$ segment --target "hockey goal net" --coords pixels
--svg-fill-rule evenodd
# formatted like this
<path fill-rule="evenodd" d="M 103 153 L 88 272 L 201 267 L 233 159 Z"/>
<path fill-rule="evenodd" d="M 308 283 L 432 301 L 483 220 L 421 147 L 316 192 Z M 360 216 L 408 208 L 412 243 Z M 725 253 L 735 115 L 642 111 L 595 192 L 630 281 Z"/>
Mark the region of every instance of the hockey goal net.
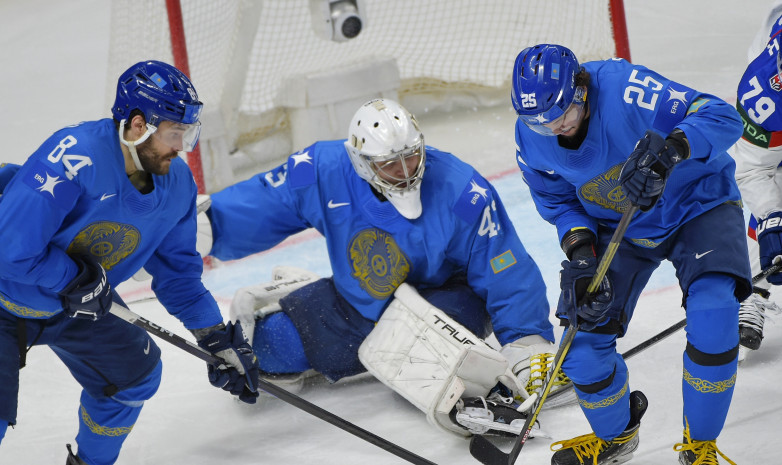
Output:
<path fill-rule="evenodd" d="M 260 157 L 273 160 L 302 147 L 291 147 L 289 111 L 279 98 L 280 90 L 290 78 L 344 68 L 366 57 L 390 57 L 395 60 L 399 76 L 398 99 L 409 107 L 418 97 L 431 96 L 500 94 L 507 98 L 514 57 L 526 46 L 548 42 L 569 46 L 582 61 L 618 56 L 630 59 L 622 0 L 361 0 L 365 26 L 357 38 L 339 43 L 321 38 L 314 32 L 311 2 L 326 0 L 147 0 L 129 2 L 113 0 L 106 100 L 113 102 L 117 76 L 136 61 L 155 59 L 170 62 L 189 74 L 206 108 L 200 148 L 203 154 L 204 180 L 199 180 L 200 161 L 189 160 L 201 190 L 213 191 L 230 182 L 229 154 L 243 147 L 262 147 Z M 209 144 L 219 138 L 220 144 Z"/>

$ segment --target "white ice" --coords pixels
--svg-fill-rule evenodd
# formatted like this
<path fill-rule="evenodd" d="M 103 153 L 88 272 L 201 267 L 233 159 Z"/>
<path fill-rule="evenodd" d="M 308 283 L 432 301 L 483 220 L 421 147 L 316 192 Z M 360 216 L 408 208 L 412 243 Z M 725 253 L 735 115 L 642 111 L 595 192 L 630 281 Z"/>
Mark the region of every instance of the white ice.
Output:
<path fill-rule="evenodd" d="M 204 363 L 161 340 L 165 375 L 158 394 L 148 403 L 123 449 L 118 464 L 358 464 L 399 464 L 403 460 L 274 398 L 267 398 L 254 407 L 243 406 L 207 383 Z M 21 162 L 52 132 L 68 124 L 109 115 L 104 101 L 109 33 L 109 3 L 104 0 L 70 0 L 64 3 L 41 0 L 4 0 L 0 2 L 0 139 L 4 145 L 0 162 Z M 769 2 L 720 0 L 659 1 L 625 0 L 633 61 L 648 66 L 669 77 L 735 102 L 735 87 L 746 63 L 746 50 L 767 9 Z M 508 104 L 497 108 L 441 114 L 418 114 L 430 145 L 453 152 L 471 162 L 495 183 L 529 252 L 540 264 L 552 303 L 556 301 L 558 263 L 562 259 L 552 227 L 540 221 L 514 165 L 513 116 Z M 36 347 L 29 352 L 28 366 L 21 371 L 18 426 L 8 432 L 0 448 L 0 465 L 64 464 L 66 443 L 75 441 L 79 387 L 48 347 Z M 375 380 L 364 376 L 334 385 L 312 385 L 300 394 L 306 399 L 430 461 L 443 464 L 477 464 L 468 452 L 468 442 L 435 430 L 415 408 Z M 781 463 L 776 449 L 782 427 L 782 405 L 778 384 L 782 379 L 782 332 L 778 324 L 768 322 L 763 347 L 740 368 L 733 403 L 718 446 L 737 463 Z M 651 465 L 677 462 L 671 445 L 681 440 L 681 359 L 685 334 L 681 331 L 629 361 L 632 388 L 644 390 L 651 404 L 642 424 L 640 446 L 632 463 Z M 274 264 L 303 266 L 324 275 L 330 274 L 325 249 L 317 234 L 305 233 L 273 250 L 205 272 L 204 279 L 226 313 L 235 288 L 269 279 Z M 641 299 L 628 335 L 619 344 L 624 351 L 682 319 L 681 296 L 670 265 L 658 269 Z M 119 288 L 134 311 L 188 338 L 187 332 L 150 297 L 148 284 L 127 283 Z M 545 412 L 539 417 L 545 430 L 558 441 L 591 431 L 576 405 Z M 517 463 L 546 464 L 550 461 L 549 440 L 539 437 L 526 443 Z"/>

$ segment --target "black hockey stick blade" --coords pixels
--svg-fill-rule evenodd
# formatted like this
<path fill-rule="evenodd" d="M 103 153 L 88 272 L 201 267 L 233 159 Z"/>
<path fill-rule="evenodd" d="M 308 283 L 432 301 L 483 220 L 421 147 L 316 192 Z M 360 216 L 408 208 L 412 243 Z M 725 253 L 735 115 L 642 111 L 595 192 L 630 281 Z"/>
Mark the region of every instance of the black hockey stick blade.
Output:
<path fill-rule="evenodd" d="M 258 382 L 259 388 L 273 395 L 283 401 L 366 441 L 413 464 L 422 465 L 437 465 L 437 464 L 415 454 L 385 439 L 359 427 L 354 424 L 295 395 L 259 377 Z M 137 314 L 121 304 L 114 302 L 110 310 L 113 315 L 139 327 L 189 353 L 211 364 L 226 364 L 224 360 L 204 350 L 196 344 L 157 325 Z"/>
<path fill-rule="evenodd" d="M 555 380 L 554 374 L 560 370 L 565 357 L 578 331 L 578 327 L 570 326 L 567 331 L 554 358 L 554 366 L 547 374 L 544 380 L 544 385 L 541 393 L 531 408 L 531 412 L 526 419 L 519 436 L 516 440 L 512 449 L 509 453 L 504 453 L 495 445 L 483 436 L 477 434 L 471 438 L 469 450 L 472 456 L 485 465 L 513 465 L 530 435 L 531 431 Z"/>
<path fill-rule="evenodd" d="M 503 464 L 512 465 L 515 461 L 516 457 L 504 452 L 482 435 L 474 435 L 471 439 L 469 447 L 471 455 L 484 464 L 499 465 Z"/>

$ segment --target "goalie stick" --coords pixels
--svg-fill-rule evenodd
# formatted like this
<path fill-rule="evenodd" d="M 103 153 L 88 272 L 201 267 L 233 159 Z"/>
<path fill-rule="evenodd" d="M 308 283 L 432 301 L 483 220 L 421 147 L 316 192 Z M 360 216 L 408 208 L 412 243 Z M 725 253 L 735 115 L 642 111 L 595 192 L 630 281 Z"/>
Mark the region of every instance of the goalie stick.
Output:
<path fill-rule="evenodd" d="M 483 436 L 476 435 L 471 438 L 469 449 L 472 456 L 485 465 L 513 465 L 530 435 L 537 418 L 556 378 L 554 374 L 559 372 L 575 336 L 579 329 L 578 325 L 574 326 L 571 322 L 555 356 L 552 369 L 547 373 L 540 396 L 534 402 L 532 409 L 532 414 L 528 416 L 517 439 L 510 453 L 505 453 Z M 588 294 L 593 294 L 599 287 L 611 263 L 634 214 L 640 209 L 637 205 L 632 205 L 623 215 L 597 267 L 596 272 L 587 289 Z"/>
<path fill-rule="evenodd" d="M 433 462 L 419 456 L 387 440 L 357 426 L 352 423 L 297 396 L 259 377 L 258 382 L 259 388 L 273 395 L 283 401 L 366 441 L 413 464 L 426 465 L 438 465 Z M 197 345 L 150 321 L 137 314 L 126 307 L 114 302 L 111 308 L 110 313 L 126 321 L 142 328 L 148 332 L 211 364 L 226 364 L 224 360 L 202 349 Z"/>

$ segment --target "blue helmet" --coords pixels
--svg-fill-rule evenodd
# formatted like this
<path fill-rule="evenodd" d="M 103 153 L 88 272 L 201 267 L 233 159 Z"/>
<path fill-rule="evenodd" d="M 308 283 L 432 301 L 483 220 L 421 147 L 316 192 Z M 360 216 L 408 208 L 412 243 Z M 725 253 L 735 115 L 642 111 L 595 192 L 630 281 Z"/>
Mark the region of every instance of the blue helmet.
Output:
<path fill-rule="evenodd" d="M 194 124 L 198 122 L 203 106 L 189 78 L 175 67 L 161 61 L 144 61 L 133 65 L 122 74 L 118 80 L 116 100 L 112 108 L 113 118 L 118 121 L 127 120 L 133 110 L 138 109 L 143 113 L 147 123 L 157 125 L 162 119 L 185 124 Z"/>
<path fill-rule="evenodd" d="M 517 57 L 513 68 L 511 96 L 512 104 L 520 119 L 533 128 L 561 117 L 572 103 L 584 102 L 584 92 L 576 92 L 575 77 L 580 68 L 575 54 L 567 48 L 559 45 L 540 44 L 524 49 Z"/>

